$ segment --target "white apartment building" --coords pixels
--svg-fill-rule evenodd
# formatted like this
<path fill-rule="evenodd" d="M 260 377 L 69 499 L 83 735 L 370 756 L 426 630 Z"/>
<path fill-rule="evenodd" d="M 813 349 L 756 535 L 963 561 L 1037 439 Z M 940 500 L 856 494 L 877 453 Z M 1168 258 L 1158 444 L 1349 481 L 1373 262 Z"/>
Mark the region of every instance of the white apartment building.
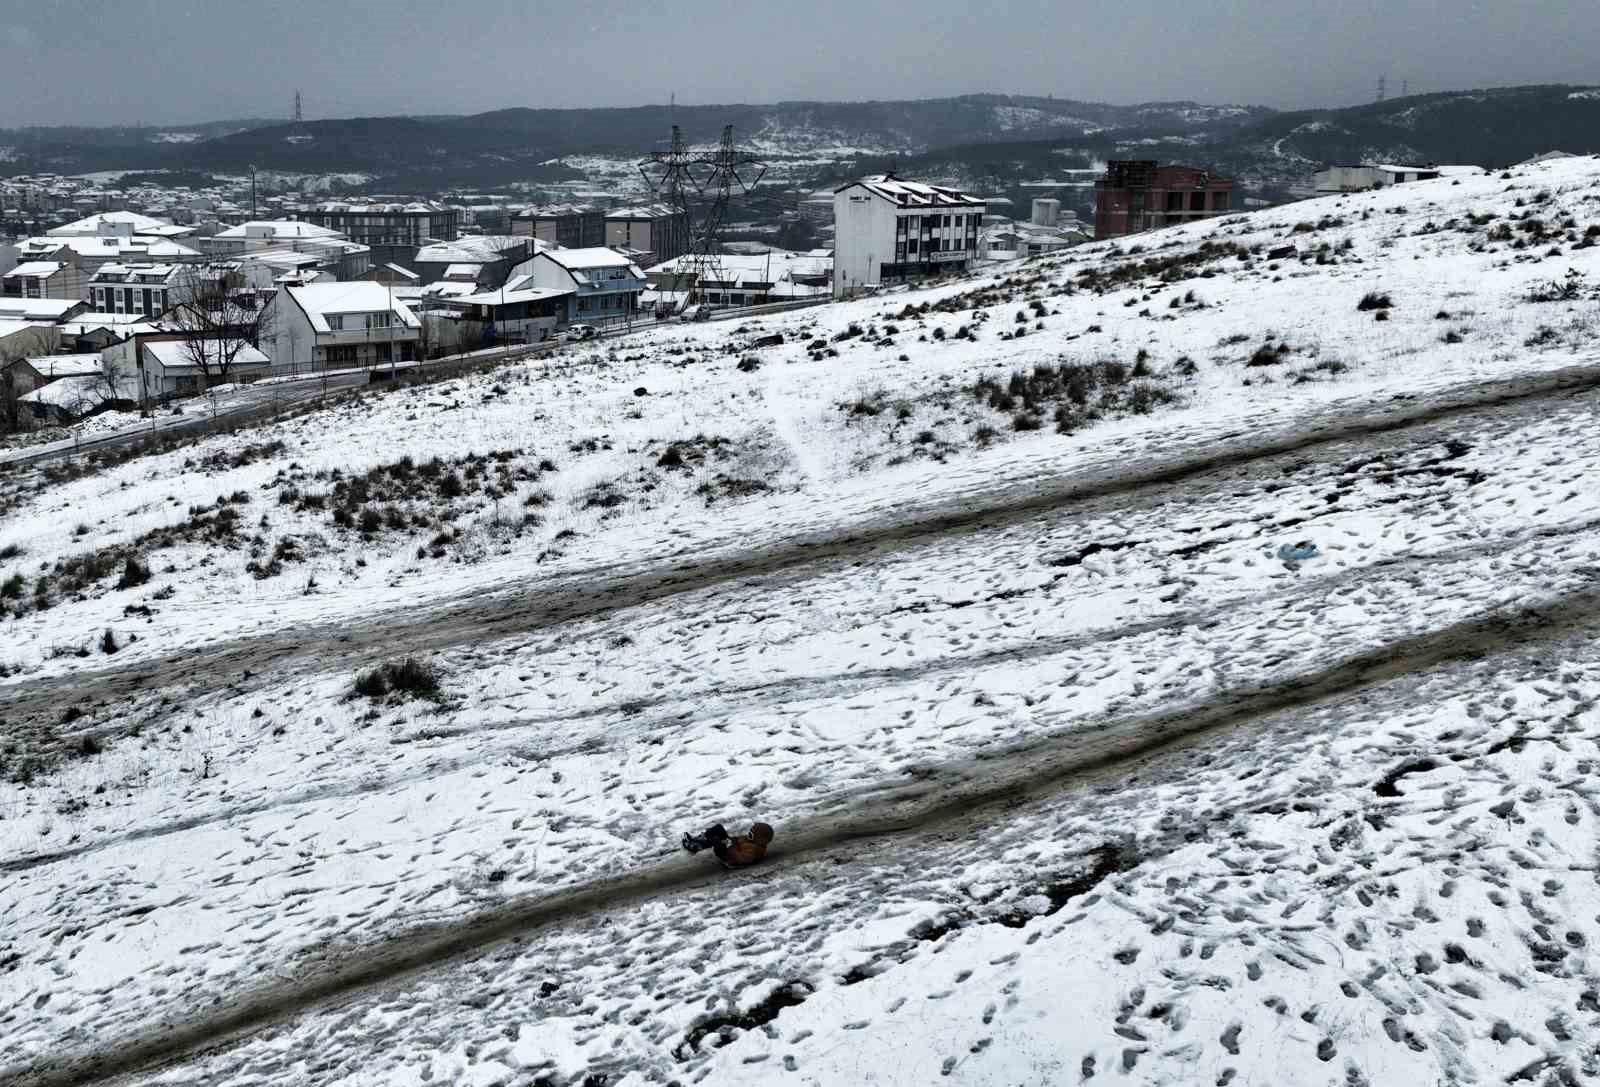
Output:
<path fill-rule="evenodd" d="M 968 268 L 979 258 L 979 230 L 986 208 L 984 199 L 952 189 L 905 180 L 887 174 L 865 177 L 834 190 L 834 297 L 841 298 L 867 288 L 900 283 Z"/>

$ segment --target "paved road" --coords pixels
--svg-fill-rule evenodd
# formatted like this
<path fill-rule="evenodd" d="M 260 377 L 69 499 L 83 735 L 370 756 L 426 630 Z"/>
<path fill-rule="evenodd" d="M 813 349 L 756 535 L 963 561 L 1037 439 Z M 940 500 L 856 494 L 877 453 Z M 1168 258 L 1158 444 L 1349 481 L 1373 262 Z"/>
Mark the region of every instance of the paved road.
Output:
<path fill-rule="evenodd" d="M 182 415 L 159 414 L 137 426 L 0 453 L 0 468 L 29 466 L 87 453 L 123 447 L 178 430 L 209 425 L 220 420 L 245 421 L 258 417 L 265 419 L 281 411 L 329 394 L 366 386 L 376 377 L 385 378 L 389 371 L 347 370 L 328 374 L 264 382 L 241 387 L 215 398 L 211 406 L 202 410 L 191 410 Z M 478 356 L 456 356 L 401 368 L 402 374 L 419 366 L 459 365 Z M 504 355 L 507 359 L 523 357 L 523 353 L 511 352 Z M 538 349 L 521 349 L 526 354 L 538 353 Z"/>

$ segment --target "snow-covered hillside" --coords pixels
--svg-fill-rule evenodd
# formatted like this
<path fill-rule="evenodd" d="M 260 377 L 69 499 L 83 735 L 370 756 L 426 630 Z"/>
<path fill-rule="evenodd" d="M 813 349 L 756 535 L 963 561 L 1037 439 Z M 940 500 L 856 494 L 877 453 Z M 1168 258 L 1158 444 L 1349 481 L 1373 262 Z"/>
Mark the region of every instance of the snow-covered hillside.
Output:
<path fill-rule="evenodd" d="M 1597 1073 L 1594 741 L 1600 739 L 1595 391 L 1600 162 L 1584 159 L 1313 202 L 1092 246 L 953 283 L 750 322 L 663 328 L 587 351 L 364 399 L 38 488 L 0 520 L 0 715 L 8 724 L 0 759 L 0 1076 L 36 1085 L 128 1070 L 129 1082 L 504 1083 L 1342 1083 L 1572 1081 Z M 757 817 L 776 824 L 778 853 L 760 868 L 726 877 L 674 852 L 684 829 Z M 410 656 L 437 670 L 438 691 L 356 693 L 357 674 Z"/>

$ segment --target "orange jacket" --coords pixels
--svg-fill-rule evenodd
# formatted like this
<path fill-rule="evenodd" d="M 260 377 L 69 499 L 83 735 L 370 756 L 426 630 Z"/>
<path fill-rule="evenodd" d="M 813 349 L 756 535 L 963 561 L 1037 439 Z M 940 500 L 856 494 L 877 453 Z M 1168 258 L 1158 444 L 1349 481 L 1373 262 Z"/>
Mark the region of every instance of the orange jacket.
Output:
<path fill-rule="evenodd" d="M 717 858 L 730 867 L 741 867 L 755 864 L 764 858 L 769 844 L 775 835 L 770 825 L 757 821 L 747 834 L 734 836 L 714 847 Z"/>

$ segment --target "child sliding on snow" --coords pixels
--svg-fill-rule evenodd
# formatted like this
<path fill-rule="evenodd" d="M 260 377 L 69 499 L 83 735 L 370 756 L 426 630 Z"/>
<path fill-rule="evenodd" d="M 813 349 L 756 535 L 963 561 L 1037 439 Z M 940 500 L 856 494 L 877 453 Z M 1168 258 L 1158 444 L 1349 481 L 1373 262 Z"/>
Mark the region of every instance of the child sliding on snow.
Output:
<path fill-rule="evenodd" d="M 710 847 L 724 866 L 730 868 L 742 867 L 755 864 L 766 855 L 767 848 L 774 836 L 773 827 L 763 822 L 755 822 L 747 834 L 731 837 L 721 824 L 717 824 L 698 835 L 685 834 L 682 842 L 684 849 L 693 854 Z"/>

